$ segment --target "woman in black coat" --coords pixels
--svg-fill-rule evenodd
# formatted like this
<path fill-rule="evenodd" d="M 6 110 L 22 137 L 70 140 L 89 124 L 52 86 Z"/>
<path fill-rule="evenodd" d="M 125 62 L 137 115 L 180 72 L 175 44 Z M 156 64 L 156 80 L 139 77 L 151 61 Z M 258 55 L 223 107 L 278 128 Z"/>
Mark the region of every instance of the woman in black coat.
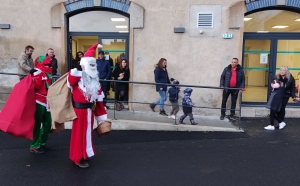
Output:
<path fill-rule="evenodd" d="M 286 125 L 285 121 L 284 123 L 285 113 L 285 108 L 291 96 L 295 101 L 296 96 L 295 91 L 295 80 L 291 73 L 290 72 L 287 66 L 282 66 L 278 74 L 276 74 L 275 78 L 279 83 L 281 88 L 282 87 L 283 87 L 281 99 L 282 100 L 278 100 L 277 98 L 277 102 L 279 101 L 280 103 L 280 107 L 279 111 L 276 112 L 275 117 L 279 124 L 279 129 L 283 129 Z M 267 128 L 265 126 L 265 129 L 269 130 L 273 130 L 276 128 L 272 127 L 271 128 L 267 126 Z M 270 128 L 270 129 L 266 129 L 268 128 Z"/>
<path fill-rule="evenodd" d="M 168 74 L 166 67 L 167 67 L 167 61 L 165 58 L 161 58 L 156 66 L 155 71 L 154 69 L 155 82 L 158 83 L 170 84 L 170 82 Z M 165 111 L 164 108 L 164 102 L 166 101 L 166 97 L 167 85 L 161 85 L 157 84 L 156 87 L 156 91 L 159 93 L 160 97 L 156 102 L 150 104 L 150 107 L 154 113 L 155 111 L 154 109 L 157 104 L 161 105 L 160 106 L 160 110 L 159 114 L 166 116 L 168 116 Z"/>
<path fill-rule="evenodd" d="M 295 100 L 296 97 L 295 92 L 295 80 L 291 73 L 290 74 L 289 70 L 287 66 L 283 66 L 280 68 L 280 72 L 276 75 L 276 79 L 278 79 L 282 87 L 285 87 L 283 94 L 283 97 L 282 101 L 281 108 L 278 114 L 279 129 L 283 129 L 286 125 L 285 121 L 284 123 L 285 115 L 285 109 L 290 97 L 291 97 Z"/>
<path fill-rule="evenodd" d="M 114 78 L 114 80 L 125 81 L 129 81 L 130 75 L 129 65 L 127 60 L 125 59 L 123 59 L 119 66 L 116 66 L 115 70 L 114 70 L 112 75 Z M 128 91 L 128 83 L 115 83 L 115 98 L 117 101 L 116 106 L 116 110 L 120 111 L 118 110 L 124 109 L 124 106 L 122 102 L 124 99 L 126 91 L 127 93 Z"/>

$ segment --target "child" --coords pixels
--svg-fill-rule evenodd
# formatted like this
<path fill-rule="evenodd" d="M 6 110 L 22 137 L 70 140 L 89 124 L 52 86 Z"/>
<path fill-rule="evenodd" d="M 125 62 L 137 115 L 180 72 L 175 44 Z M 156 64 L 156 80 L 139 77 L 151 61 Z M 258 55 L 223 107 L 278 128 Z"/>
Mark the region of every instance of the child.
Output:
<path fill-rule="evenodd" d="M 184 115 L 181 116 L 179 122 L 179 124 L 186 124 L 182 122 L 184 121 L 182 120 L 184 120 L 186 116 L 189 116 L 191 124 L 193 125 L 197 125 L 198 123 L 195 122 L 193 116 L 192 111 L 192 107 L 196 105 L 194 104 L 193 104 L 191 99 L 190 97 L 193 90 L 190 88 L 186 88 L 184 91 L 184 97 L 182 99 L 182 104 Z"/>
<path fill-rule="evenodd" d="M 171 80 L 171 84 L 174 84 L 169 89 L 168 91 L 169 95 L 169 99 L 172 105 L 171 112 L 170 111 L 170 116 L 167 117 L 169 118 L 176 119 L 176 115 L 178 112 L 179 111 L 178 98 L 179 91 L 180 91 L 178 86 L 174 86 L 179 84 L 179 80 L 178 82 L 177 80 L 173 78 L 169 79 Z"/>

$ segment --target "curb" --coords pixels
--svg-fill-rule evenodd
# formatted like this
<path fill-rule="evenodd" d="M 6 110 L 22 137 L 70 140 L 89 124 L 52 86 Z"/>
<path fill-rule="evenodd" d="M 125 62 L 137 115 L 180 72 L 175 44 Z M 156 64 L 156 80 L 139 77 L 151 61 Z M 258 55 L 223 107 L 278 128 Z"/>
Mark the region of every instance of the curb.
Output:
<path fill-rule="evenodd" d="M 245 131 L 232 127 L 215 127 L 207 126 L 195 125 L 197 126 L 191 125 L 173 125 L 169 123 L 163 123 L 143 121 L 127 120 L 111 120 L 112 124 L 112 130 L 136 130 L 157 131 L 188 131 L 217 132 L 243 132 Z M 72 122 L 66 122 L 65 125 L 65 129 L 71 129 L 72 127 Z M 96 125 L 94 125 L 95 129 Z"/>

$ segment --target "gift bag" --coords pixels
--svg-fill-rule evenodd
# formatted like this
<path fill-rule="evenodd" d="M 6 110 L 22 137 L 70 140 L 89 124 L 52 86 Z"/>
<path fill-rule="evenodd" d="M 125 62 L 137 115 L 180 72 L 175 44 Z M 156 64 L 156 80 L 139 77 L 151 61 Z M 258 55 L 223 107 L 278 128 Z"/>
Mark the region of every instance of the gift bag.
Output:
<path fill-rule="evenodd" d="M 19 82 L 15 85 L 10 94 L 7 101 L 4 106 L 0 114 L 0 130 L 10 134 L 16 137 L 20 137 L 27 138 L 33 140 L 33 132 L 35 120 L 35 115 L 36 107 L 35 96 L 34 85 L 32 81 L 32 77 L 30 74 L 24 78 Z"/>

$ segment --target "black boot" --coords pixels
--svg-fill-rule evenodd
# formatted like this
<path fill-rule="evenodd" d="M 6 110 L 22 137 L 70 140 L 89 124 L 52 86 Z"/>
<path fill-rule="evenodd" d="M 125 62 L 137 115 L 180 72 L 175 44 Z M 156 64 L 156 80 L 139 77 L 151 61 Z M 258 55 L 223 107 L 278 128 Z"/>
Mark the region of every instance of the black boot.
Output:
<path fill-rule="evenodd" d="M 150 107 L 153 112 L 155 112 L 154 107 L 155 109 L 156 104 L 152 103 L 151 102 Z"/>
<path fill-rule="evenodd" d="M 199 124 L 195 122 L 193 118 L 191 120 L 190 118 L 191 125 L 196 125 Z"/>
<path fill-rule="evenodd" d="M 165 111 L 166 110 L 160 110 L 159 114 L 164 116 L 168 116 Z"/>
<path fill-rule="evenodd" d="M 184 116 L 181 116 L 179 120 L 179 124 L 186 124 L 182 121 L 184 120 L 186 116 L 182 115 Z"/>

